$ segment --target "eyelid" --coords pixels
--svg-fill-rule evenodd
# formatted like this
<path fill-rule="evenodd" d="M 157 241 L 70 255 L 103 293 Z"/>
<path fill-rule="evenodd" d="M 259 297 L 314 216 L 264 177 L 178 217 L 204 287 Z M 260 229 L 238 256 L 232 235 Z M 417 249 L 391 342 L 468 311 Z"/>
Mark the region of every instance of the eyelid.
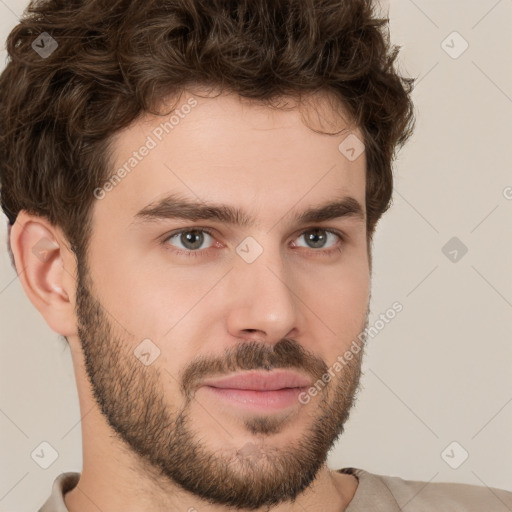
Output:
<path fill-rule="evenodd" d="M 340 239 L 345 240 L 346 236 L 344 232 L 338 229 L 333 228 L 329 227 L 325 227 L 320 225 L 310 225 L 312 226 L 307 226 L 294 233 L 294 238 L 298 238 L 299 236 L 304 234 L 305 232 L 312 231 L 316 229 L 324 231 L 335 235 L 339 237 Z"/>
<path fill-rule="evenodd" d="M 180 228 L 164 235 L 161 243 L 166 248 L 179 255 L 185 254 L 186 255 L 201 256 L 214 248 L 210 247 L 206 249 L 194 250 L 180 249 L 167 243 L 173 237 L 180 234 L 193 231 L 205 232 L 213 238 L 216 243 L 221 243 L 216 240 L 214 229 L 200 226 L 192 226 L 188 227 Z M 319 225 L 310 225 L 302 228 L 292 235 L 294 240 L 305 234 L 306 232 L 318 229 L 334 235 L 338 237 L 341 243 L 347 242 L 345 233 L 337 229 L 326 227 Z M 340 249 L 340 244 L 338 244 L 328 249 L 316 249 L 299 246 L 293 246 L 304 250 L 309 253 L 322 254 L 326 255 L 332 252 Z"/>
<path fill-rule="evenodd" d="M 193 226 L 186 228 L 181 228 L 172 232 L 165 234 L 161 240 L 161 244 L 167 247 L 171 245 L 166 243 L 172 238 L 183 233 L 195 231 L 202 232 L 206 233 L 214 239 L 214 243 L 217 242 L 213 229 L 199 226 Z M 200 254 L 207 251 L 211 248 L 192 251 L 193 250 L 181 249 L 171 246 L 175 250 L 183 253 L 187 252 Z"/>

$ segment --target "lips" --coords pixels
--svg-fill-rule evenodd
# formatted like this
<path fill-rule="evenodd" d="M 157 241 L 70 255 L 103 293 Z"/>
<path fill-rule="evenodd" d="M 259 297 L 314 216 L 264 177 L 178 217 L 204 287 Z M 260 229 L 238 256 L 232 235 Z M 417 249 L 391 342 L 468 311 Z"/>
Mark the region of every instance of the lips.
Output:
<path fill-rule="evenodd" d="M 207 379 L 203 381 L 202 385 L 216 388 L 261 391 L 274 391 L 289 388 L 302 388 L 311 386 L 311 380 L 303 375 L 294 372 L 281 370 L 266 372 L 248 371 L 238 374 L 217 379 Z"/>

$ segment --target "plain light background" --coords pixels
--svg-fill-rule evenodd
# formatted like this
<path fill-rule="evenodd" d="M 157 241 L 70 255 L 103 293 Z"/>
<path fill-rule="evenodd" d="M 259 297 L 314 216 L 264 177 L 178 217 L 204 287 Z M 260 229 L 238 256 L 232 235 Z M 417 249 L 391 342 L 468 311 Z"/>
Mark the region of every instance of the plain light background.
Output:
<path fill-rule="evenodd" d="M 373 338 L 369 339 L 360 395 L 344 433 L 328 457 L 331 468 L 354 467 L 413 480 L 463 482 L 512 490 L 512 167 L 512 0 L 392 0 L 381 5 L 389 11 L 391 41 L 402 46 L 399 60 L 401 73 L 418 78 L 413 98 L 416 106 L 417 126 L 413 137 L 401 152 L 395 165 L 396 187 L 393 206 L 380 222 L 374 245 L 374 272 L 370 326 L 397 300 L 404 309 Z M 27 298 L 9 261 L 6 245 L 6 218 L 2 216 L 0 231 L 0 431 L 0 512 L 27 512 L 37 510 L 48 497 L 55 476 L 65 471 L 82 470 L 80 412 L 69 350 L 49 328 Z M 19 0 L 0 0 L 0 33 L 2 44 L 27 2 Z M 58 451 L 58 459 L 46 470 L 37 466 L 30 454 L 45 440 Z M 3 68 L 6 55 L 2 50 L 0 61 Z"/>

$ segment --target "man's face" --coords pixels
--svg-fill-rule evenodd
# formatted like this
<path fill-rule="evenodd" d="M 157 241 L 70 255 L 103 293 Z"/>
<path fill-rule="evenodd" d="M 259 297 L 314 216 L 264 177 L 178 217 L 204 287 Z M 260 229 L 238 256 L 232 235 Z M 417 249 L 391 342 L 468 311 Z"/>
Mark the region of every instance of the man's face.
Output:
<path fill-rule="evenodd" d="M 351 161 L 337 148 L 350 132 L 335 137 L 314 132 L 301 121 L 300 112 L 250 105 L 234 95 L 193 99 L 185 94 L 176 106 L 180 114 L 163 129 L 170 116 L 146 118 L 117 135 L 114 172 L 125 166 L 114 186 L 106 186 L 93 208 L 93 232 L 86 266 L 80 266 L 77 305 L 80 338 L 89 379 L 98 404 L 119 439 L 140 457 L 141 469 L 158 475 L 211 502 L 242 508 L 256 508 L 291 499 L 312 482 L 346 421 L 359 380 L 362 349 L 347 361 L 343 355 L 366 326 L 370 279 L 365 222 L 365 155 Z M 261 382 L 238 385 L 238 390 L 203 385 L 209 381 L 250 371 L 253 375 L 289 371 L 302 376 L 301 384 L 285 381 L 286 390 L 261 391 Z M 193 214 L 190 206 L 156 205 L 172 194 L 174 198 L 202 206 L 202 215 Z M 346 206 L 326 210 L 323 217 L 298 218 L 306 211 L 342 201 Z M 225 210 L 213 210 L 221 205 L 243 213 L 229 222 Z M 325 104 L 318 103 L 319 113 L 329 117 Z M 317 394 L 306 391 L 317 382 Z M 363 214 L 342 212 L 354 212 L 358 202 Z"/>

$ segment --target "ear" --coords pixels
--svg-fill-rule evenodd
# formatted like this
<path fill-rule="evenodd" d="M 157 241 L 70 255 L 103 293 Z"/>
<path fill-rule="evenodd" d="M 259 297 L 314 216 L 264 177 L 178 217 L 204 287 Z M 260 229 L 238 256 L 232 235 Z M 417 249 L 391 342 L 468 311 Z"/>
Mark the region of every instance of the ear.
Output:
<path fill-rule="evenodd" d="M 51 329 L 61 335 L 66 336 L 72 336 L 77 334 L 76 316 L 74 312 L 76 283 L 76 259 L 60 229 L 54 226 L 44 218 L 29 214 L 25 211 L 21 211 L 10 231 L 10 243 L 16 269 L 25 292 L 32 303 L 42 315 Z"/>

